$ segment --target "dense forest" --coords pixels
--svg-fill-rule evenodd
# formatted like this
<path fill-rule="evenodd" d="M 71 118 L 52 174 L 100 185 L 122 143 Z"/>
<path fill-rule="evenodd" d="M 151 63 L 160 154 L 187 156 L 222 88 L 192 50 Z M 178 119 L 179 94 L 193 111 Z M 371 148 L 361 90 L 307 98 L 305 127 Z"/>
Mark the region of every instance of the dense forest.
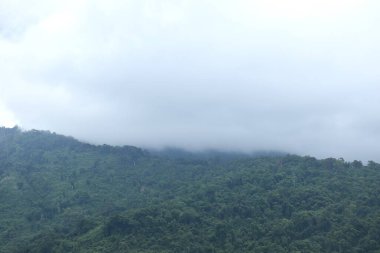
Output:
<path fill-rule="evenodd" d="M 359 161 L 347 162 L 342 159 L 331 158 L 320 160 L 314 158 L 276 153 L 263 153 L 254 155 L 230 154 L 214 152 L 199 154 L 173 151 L 163 152 L 153 152 L 130 146 L 116 147 L 105 145 L 97 146 L 83 143 L 72 138 L 45 131 L 22 131 L 16 128 L 0 128 L 0 253 L 43 253 L 60 252 L 90 253 L 117 252 L 253 252 L 257 253 L 306 252 L 362 252 L 380 252 L 380 165 L 371 161 L 365 166 Z"/>

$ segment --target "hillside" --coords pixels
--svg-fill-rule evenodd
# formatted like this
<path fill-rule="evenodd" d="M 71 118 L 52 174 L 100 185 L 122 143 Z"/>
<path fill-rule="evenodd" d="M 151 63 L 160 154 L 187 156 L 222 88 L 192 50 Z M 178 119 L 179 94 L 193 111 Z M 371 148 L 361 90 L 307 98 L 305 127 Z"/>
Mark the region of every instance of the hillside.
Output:
<path fill-rule="evenodd" d="M 24 132 L 17 128 L 0 128 L 0 252 L 23 253 L 73 252 L 77 253 L 110 252 L 323 252 L 380 252 L 380 165 L 370 161 L 366 167 L 359 161 L 350 162 L 332 158 L 320 160 L 314 158 L 279 154 L 254 156 L 218 153 L 199 155 L 192 155 L 185 152 L 151 152 L 130 146 L 114 147 L 105 145 L 97 146 L 80 142 L 72 138 L 44 131 L 30 131 Z"/>

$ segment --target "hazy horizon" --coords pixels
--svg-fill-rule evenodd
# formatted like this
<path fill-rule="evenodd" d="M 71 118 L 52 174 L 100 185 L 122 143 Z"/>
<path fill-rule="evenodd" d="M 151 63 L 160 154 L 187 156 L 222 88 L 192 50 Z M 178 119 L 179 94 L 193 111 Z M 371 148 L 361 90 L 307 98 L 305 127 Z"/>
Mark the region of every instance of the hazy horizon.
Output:
<path fill-rule="evenodd" d="M 330 0 L 290 1 L 270 0 L 205 1 L 169 0 L 156 1 L 150 0 L 109 1 L 87 0 L 47 1 L 3 0 L 0 5 L 0 125 L 9 126 L 18 125 L 25 129 L 49 130 L 95 144 L 126 145 L 155 148 L 174 147 L 190 150 L 210 149 L 232 151 L 276 150 L 321 158 L 330 157 L 380 161 L 380 62 L 380 16 L 380 3 L 373 0 Z"/>

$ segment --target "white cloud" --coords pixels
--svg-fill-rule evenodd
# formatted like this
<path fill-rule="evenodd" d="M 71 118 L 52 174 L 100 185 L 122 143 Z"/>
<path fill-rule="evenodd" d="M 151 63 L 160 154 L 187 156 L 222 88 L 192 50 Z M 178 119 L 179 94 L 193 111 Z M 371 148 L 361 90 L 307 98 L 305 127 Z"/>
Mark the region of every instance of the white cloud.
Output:
<path fill-rule="evenodd" d="M 13 114 L 8 108 L 6 108 L 4 104 L 0 103 L 0 125 L 2 126 L 9 127 L 13 127 L 18 124 L 18 121 Z"/>

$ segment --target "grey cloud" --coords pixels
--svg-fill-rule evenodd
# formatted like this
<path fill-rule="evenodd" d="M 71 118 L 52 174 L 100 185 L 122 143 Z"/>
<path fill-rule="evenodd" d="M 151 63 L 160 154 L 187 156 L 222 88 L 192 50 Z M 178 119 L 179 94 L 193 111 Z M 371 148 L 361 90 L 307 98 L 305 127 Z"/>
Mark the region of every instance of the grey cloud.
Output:
<path fill-rule="evenodd" d="M 0 52 L 6 56 L 0 63 L 6 73 L 0 77 L 1 99 L 23 127 L 48 129 L 96 143 L 125 144 L 153 147 L 175 146 L 192 149 L 210 148 L 247 151 L 265 149 L 280 150 L 323 157 L 334 156 L 349 159 L 380 160 L 376 151 L 380 148 L 377 111 L 380 106 L 379 66 L 380 44 L 379 20 L 373 10 L 380 9 L 379 3 L 368 1 L 366 6 L 323 18 L 300 17 L 298 21 L 291 17 L 274 16 L 260 9 L 247 11 L 250 1 L 162 1 L 145 1 L 81 1 L 80 7 L 73 1 L 68 1 L 68 6 L 55 5 L 37 16 L 36 23 L 29 27 L 29 18 L 25 17 L 26 32 L 18 42 L 0 40 Z M 263 1 L 252 1 L 257 9 Z M 299 4 L 299 0 L 290 1 Z"/>

